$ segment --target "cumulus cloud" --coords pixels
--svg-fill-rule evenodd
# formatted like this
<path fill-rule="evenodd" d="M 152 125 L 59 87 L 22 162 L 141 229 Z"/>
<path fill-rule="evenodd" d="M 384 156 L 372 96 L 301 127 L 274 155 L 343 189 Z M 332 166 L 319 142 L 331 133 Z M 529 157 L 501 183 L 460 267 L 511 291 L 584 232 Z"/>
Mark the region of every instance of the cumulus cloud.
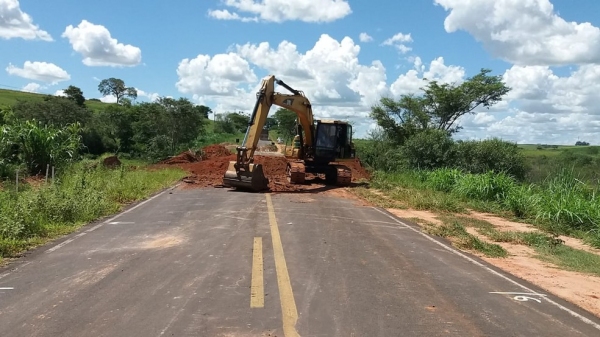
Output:
<path fill-rule="evenodd" d="M 405 44 L 413 42 L 413 40 L 410 33 L 408 34 L 398 33 L 393 36 L 387 39 L 383 42 L 383 45 L 388 46 L 393 46 L 397 48 L 400 53 L 404 54 L 413 49 Z"/>
<path fill-rule="evenodd" d="M 414 68 L 405 73 L 400 75 L 391 85 L 390 89 L 392 94 L 396 97 L 400 97 L 402 95 L 417 94 L 423 91 L 419 88 L 426 86 L 428 80 L 434 80 L 440 83 L 459 84 L 463 82 L 465 77 L 465 68 L 453 65 L 449 66 L 445 65 L 444 57 L 439 57 L 431 61 L 427 70 L 420 57 L 416 57 L 413 62 Z"/>
<path fill-rule="evenodd" d="M 509 93 L 508 98 L 519 102 L 520 108 L 532 113 L 562 114 L 567 113 L 584 113 L 600 117 L 600 95 L 600 65 L 585 65 L 572 72 L 569 76 L 559 77 L 548 66 L 514 66 L 506 71 L 504 75 L 504 82 L 514 89 Z"/>
<path fill-rule="evenodd" d="M 503 79 L 513 90 L 506 96 L 505 111 L 495 115 L 480 112 L 475 115 L 466 116 L 460 121 L 464 128 L 457 136 L 461 138 L 480 138 L 497 137 L 521 143 L 531 143 L 574 144 L 579 138 L 594 143 L 600 130 L 600 98 L 597 94 L 600 90 L 600 65 L 584 65 L 565 76 L 558 76 L 547 66 L 520 66 L 516 65 L 504 72 Z"/>
<path fill-rule="evenodd" d="M 356 45 L 351 38 L 346 37 L 339 41 L 324 33 L 309 51 L 303 53 L 297 50 L 297 46 L 288 41 L 283 41 L 275 48 L 268 43 L 236 45 L 236 50 L 238 54 L 253 64 L 280 78 L 296 89 L 303 90 L 314 105 L 329 105 L 353 107 L 365 106 L 377 100 L 380 95 L 387 94 L 386 77 L 386 69 L 380 61 L 376 61 L 368 65 L 360 64 L 358 57 L 360 46 Z"/>
<path fill-rule="evenodd" d="M 141 60 L 141 49 L 132 45 L 119 43 L 118 40 L 112 37 L 108 29 L 104 26 L 91 23 L 83 19 L 77 27 L 71 25 L 67 26 L 61 37 L 67 38 L 75 51 L 79 53 L 83 56 L 83 63 L 88 66 L 110 66 L 114 67 L 133 66 L 140 64 Z"/>
<path fill-rule="evenodd" d="M 141 89 L 137 88 L 134 88 L 138 91 L 137 92 L 138 97 L 144 97 L 148 99 L 152 102 L 156 101 L 160 96 L 158 93 L 153 93 L 147 92 Z"/>
<path fill-rule="evenodd" d="M 32 40 L 37 39 L 47 41 L 54 41 L 48 32 L 40 29 L 38 25 L 33 24 L 33 20 L 30 15 L 26 14 L 20 8 L 19 0 L 0 0 L 0 38 L 7 39 L 16 38 L 20 38 L 28 40 Z"/>
<path fill-rule="evenodd" d="M 518 65 L 556 65 L 600 63 L 600 29 L 587 22 L 583 23 L 567 22 L 557 14 L 549 0 L 435 0 L 436 4 L 440 5 L 449 13 L 443 25 L 448 33 L 460 30 L 466 31 L 482 44 L 490 53 L 505 60 Z"/>
<path fill-rule="evenodd" d="M 41 62 L 37 62 L 25 61 L 23 68 L 19 68 L 11 64 L 5 69 L 9 74 L 32 80 L 40 81 L 55 84 L 59 82 L 69 80 L 71 77 L 67 72 L 53 63 Z"/>
<path fill-rule="evenodd" d="M 34 82 L 32 82 L 27 84 L 20 90 L 27 92 L 37 93 L 43 87 L 39 84 Z"/>
<path fill-rule="evenodd" d="M 277 0 L 221 0 L 222 4 L 232 10 L 232 12 L 226 9 L 222 10 L 209 10 L 208 15 L 216 19 L 226 20 L 255 21 L 264 21 L 277 22 L 292 21 L 315 22 L 331 22 L 343 18 L 352 13 L 349 3 L 345 0 L 303 0 L 299 1 Z M 244 13 L 250 16 L 243 16 L 237 13 Z"/>
<path fill-rule="evenodd" d="M 115 96 L 111 95 L 106 95 L 108 96 L 104 96 L 100 98 L 99 97 L 100 101 L 101 101 L 105 103 L 115 103 L 117 102 L 117 98 Z"/>
<path fill-rule="evenodd" d="M 217 54 L 212 57 L 209 55 L 199 55 L 195 58 L 191 59 L 185 58 L 178 64 L 177 72 L 179 79 L 176 85 L 179 91 L 183 93 L 189 93 L 200 96 L 205 95 L 230 96 L 234 96 L 242 90 L 238 88 L 238 84 L 242 83 L 257 82 L 257 77 L 251 69 L 248 62 L 236 53 L 229 53 L 227 54 Z"/>
<path fill-rule="evenodd" d="M 373 41 L 373 37 L 372 37 L 368 34 L 364 32 L 362 33 L 360 33 L 359 38 L 361 42 L 365 42 L 364 43 Z"/>
<path fill-rule="evenodd" d="M 66 97 L 66 95 L 64 91 L 65 90 L 60 89 L 58 90 L 56 90 L 54 94 L 54 96 L 57 96 Z"/>
<path fill-rule="evenodd" d="M 267 74 L 273 74 L 295 89 L 303 91 L 313 104 L 313 111 L 318 118 L 332 118 L 353 120 L 359 133 L 368 131 L 373 122 L 368 116 L 372 105 L 377 103 L 382 96 L 398 97 L 405 93 L 419 93 L 419 88 L 425 85 L 424 78 L 447 83 L 459 83 L 464 80 L 465 70 L 461 67 L 446 65 L 441 57 L 433 60 L 425 66 L 419 57 L 414 59 L 414 68 L 404 74 L 392 79 L 392 84 L 388 85 L 387 71 L 383 63 L 378 60 L 365 64 L 359 61 L 360 47 L 349 37 L 337 40 L 324 33 L 309 50 L 301 51 L 294 43 L 285 40 L 276 45 L 265 42 L 254 44 L 250 43 L 233 45 L 228 54 L 200 55 L 193 59 L 185 59 L 181 61 L 177 71 L 179 78 L 177 85 L 180 92 L 191 94 L 197 102 L 207 104 L 208 100 L 217 113 L 228 111 L 248 111 L 252 109 L 260 82 L 254 71 Z M 286 89 L 277 86 L 276 91 L 287 93 Z"/>

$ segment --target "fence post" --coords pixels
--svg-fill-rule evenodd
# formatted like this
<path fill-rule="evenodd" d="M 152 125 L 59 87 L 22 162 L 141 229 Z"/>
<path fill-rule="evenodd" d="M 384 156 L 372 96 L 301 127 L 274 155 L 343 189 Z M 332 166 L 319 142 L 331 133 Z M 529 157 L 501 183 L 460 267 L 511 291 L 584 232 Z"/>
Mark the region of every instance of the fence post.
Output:
<path fill-rule="evenodd" d="M 52 184 L 54 184 L 55 172 L 55 168 L 56 167 L 52 166 Z"/>
<path fill-rule="evenodd" d="M 45 179 L 45 183 L 47 183 L 49 171 L 49 164 L 47 164 L 46 171 Z"/>
<path fill-rule="evenodd" d="M 18 189 L 19 175 L 19 171 L 20 170 L 16 169 L 16 191 L 18 194 Z"/>

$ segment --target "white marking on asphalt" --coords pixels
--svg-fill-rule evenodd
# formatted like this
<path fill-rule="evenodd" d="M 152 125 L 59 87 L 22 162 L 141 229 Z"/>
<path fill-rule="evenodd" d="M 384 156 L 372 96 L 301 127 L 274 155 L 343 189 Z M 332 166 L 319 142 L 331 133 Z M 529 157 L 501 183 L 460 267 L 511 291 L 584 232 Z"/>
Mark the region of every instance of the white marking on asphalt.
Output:
<path fill-rule="evenodd" d="M 427 234 L 405 223 L 376 207 L 372 207 L 373 209 L 386 216 L 392 219 L 399 224 L 404 226 L 421 235 L 434 243 L 480 267 L 493 274 L 531 293 L 535 293 L 535 291 L 504 275 L 471 258 L 454 248 L 436 240 Z M 583 322 L 590 325 L 599 330 L 600 330 L 600 324 L 596 323 L 593 321 L 554 301 L 546 297 L 544 299 L 549 303 L 566 312 L 572 316 L 579 319 Z"/>
<path fill-rule="evenodd" d="M 149 202 L 154 199 L 175 188 L 181 184 L 177 184 L 171 188 L 167 189 L 152 197 L 122 212 L 103 222 L 103 224 L 109 224 L 121 216 Z M 47 250 L 46 249 L 46 253 L 50 253 L 55 251 L 66 245 L 71 242 L 72 242 L 77 238 L 82 236 L 102 226 L 102 223 L 89 229 L 84 232 L 74 236 L 74 237 L 63 242 Z"/>
<path fill-rule="evenodd" d="M 15 288 L 13 287 L 0 287 L 0 290 L 12 290 Z"/>
<path fill-rule="evenodd" d="M 490 294 L 497 294 L 514 295 L 522 295 L 537 296 L 544 297 L 548 295 L 537 293 L 530 293 L 512 292 L 490 292 Z"/>
<path fill-rule="evenodd" d="M 107 223 L 113 225 L 126 224 L 135 224 L 135 222 L 121 222 L 116 221 L 112 222 Z"/>
<path fill-rule="evenodd" d="M 18 270 L 18 269 L 27 265 L 31 263 L 31 261 L 27 262 L 26 262 L 20 265 L 19 265 L 13 269 L 12 270 L 0 275 L 0 279 L 1 279 L 9 275 L 13 272 Z"/>
<path fill-rule="evenodd" d="M 46 253 L 50 253 L 55 251 L 59 249 L 69 243 L 75 240 L 75 238 L 71 238 L 47 250 Z"/>
<path fill-rule="evenodd" d="M 99 224 L 85 231 L 88 233 L 93 231 L 101 227 L 102 227 L 103 224 Z"/>

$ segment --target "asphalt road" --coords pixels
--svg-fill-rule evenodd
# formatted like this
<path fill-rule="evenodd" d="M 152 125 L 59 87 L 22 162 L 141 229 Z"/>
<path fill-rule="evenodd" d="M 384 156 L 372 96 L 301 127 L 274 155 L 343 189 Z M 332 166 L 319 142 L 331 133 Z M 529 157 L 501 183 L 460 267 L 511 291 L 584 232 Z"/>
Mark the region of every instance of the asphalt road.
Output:
<path fill-rule="evenodd" d="M 500 272 L 477 259 L 455 251 L 442 241 L 423 234 L 414 225 L 399 220 L 379 209 L 361 206 L 351 199 L 318 194 L 260 194 L 233 192 L 223 189 L 167 191 L 117 217 L 84 227 L 80 231 L 37 250 L 0 271 L 0 336 L 128 336 L 518 336 L 600 336 L 600 323 L 597 318 L 525 282 Z"/>

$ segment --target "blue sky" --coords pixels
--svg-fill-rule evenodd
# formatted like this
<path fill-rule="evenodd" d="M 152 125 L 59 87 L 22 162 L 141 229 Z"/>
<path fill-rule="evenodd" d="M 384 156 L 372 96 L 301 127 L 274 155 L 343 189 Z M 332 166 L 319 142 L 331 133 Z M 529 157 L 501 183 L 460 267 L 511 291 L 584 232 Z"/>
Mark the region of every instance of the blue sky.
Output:
<path fill-rule="evenodd" d="M 425 77 L 445 82 L 459 83 L 483 68 L 490 68 L 513 88 L 503 103 L 489 110 L 483 109 L 460 120 L 464 128 L 457 138 L 485 138 L 494 136 L 519 142 L 571 144 L 580 139 L 596 144 L 600 143 L 600 15 L 600 0 L 439 0 L 417 1 L 300 0 L 292 2 L 280 0 L 184 0 L 140 6 L 139 2 L 108 0 L 100 2 L 66 0 L 46 1 L 24 0 L 0 0 L 0 87 L 54 94 L 70 85 L 80 86 L 87 98 L 102 98 L 96 87 L 103 78 L 116 77 L 141 90 L 139 100 L 146 101 L 159 96 L 187 97 L 218 112 L 252 109 L 255 90 L 264 75 L 272 73 L 292 86 L 305 92 L 314 105 L 317 116 L 350 119 L 356 123 L 359 137 L 376 127 L 368 117 L 369 108 L 382 96 L 399 97 L 404 94 L 418 93 Z"/>

